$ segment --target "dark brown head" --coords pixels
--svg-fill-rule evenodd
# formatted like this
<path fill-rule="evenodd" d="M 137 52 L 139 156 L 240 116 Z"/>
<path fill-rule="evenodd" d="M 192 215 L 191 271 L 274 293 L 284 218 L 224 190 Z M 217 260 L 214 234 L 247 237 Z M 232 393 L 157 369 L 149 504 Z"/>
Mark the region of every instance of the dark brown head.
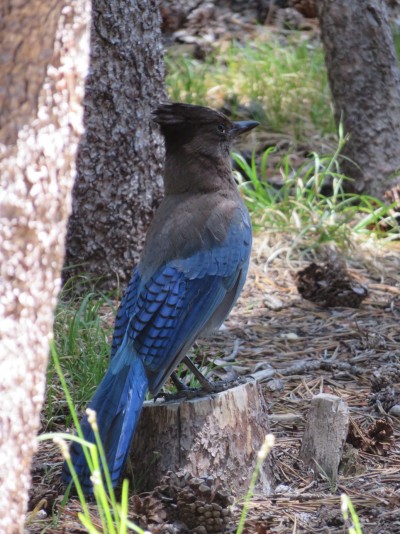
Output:
<path fill-rule="evenodd" d="M 196 137 L 201 141 L 201 145 L 208 145 L 214 148 L 220 146 L 229 151 L 231 144 L 235 137 L 250 130 L 260 124 L 258 122 L 252 121 L 233 122 L 223 114 L 208 107 L 192 105 L 181 103 L 174 103 L 170 104 L 162 104 L 153 113 L 154 121 L 159 125 L 166 140 L 167 148 L 173 150 L 184 146 L 191 143 Z"/>
<path fill-rule="evenodd" d="M 166 187 L 174 185 L 174 189 L 182 189 L 183 184 L 178 183 L 180 173 L 196 177 L 196 165 L 200 174 L 210 176 L 215 172 L 231 174 L 231 164 L 230 153 L 232 141 L 239 135 L 248 131 L 257 126 L 259 122 L 251 121 L 233 122 L 223 114 L 210 108 L 180 103 L 161 104 L 153 113 L 154 121 L 159 125 L 166 142 Z M 189 173 L 187 166 L 192 166 Z M 177 183 L 172 185 L 172 180 Z"/>

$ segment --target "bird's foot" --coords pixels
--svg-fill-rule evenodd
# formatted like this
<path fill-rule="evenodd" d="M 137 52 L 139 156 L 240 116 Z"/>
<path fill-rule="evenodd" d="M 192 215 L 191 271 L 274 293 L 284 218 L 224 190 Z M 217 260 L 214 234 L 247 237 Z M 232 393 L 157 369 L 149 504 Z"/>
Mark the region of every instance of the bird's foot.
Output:
<path fill-rule="evenodd" d="M 195 398 L 207 396 L 209 393 L 200 388 L 201 389 L 195 388 L 191 388 L 187 387 L 187 388 L 178 391 L 174 393 L 160 392 L 156 398 L 164 398 L 165 402 L 169 402 L 181 400 L 190 400 Z"/>
<path fill-rule="evenodd" d="M 206 379 L 206 380 L 202 385 L 201 390 L 204 390 L 207 394 L 218 393 L 230 389 L 239 385 L 246 381 L 243 377 L 239 377 L 233 380 L 223 380 L 215 382 L 210 381 Z"/>
<path fill-rule="evenodd" d="M 243 383 L 243 379 L 239 378 L 231 381 L 224 381 L 212 382 L 205 377 L 188 357 L 183 358 L 183 362 L 194 375 L 197 379 L 201 385 L 201 389 L 209 393 L 217 393 Z"/>
<path fill-rule="evenodd" d="M 183 399 L 188 400 L 201 397 L 205 397 L 211 394 L 219 393 L 231 388 L 238 386 L 246 381 L 244 378 L 240 377 L 240 378 L 228 381 L 224 381 L 212 382 L 206 379 L 201 388 L 192 388 L 186 387 L 174 393 L 160 392 L 156 398 L 164 398 L 166 402 L 181 400 Z"/>

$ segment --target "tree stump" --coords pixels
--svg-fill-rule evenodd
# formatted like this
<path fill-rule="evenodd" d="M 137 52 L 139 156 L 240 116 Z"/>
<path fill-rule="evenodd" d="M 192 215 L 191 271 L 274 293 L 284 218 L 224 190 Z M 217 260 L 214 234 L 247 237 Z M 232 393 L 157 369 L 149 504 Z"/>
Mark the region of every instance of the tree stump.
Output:
<path fill-rule="evenodd" d="M 315 468 L 316 471 L 324 473 L 334 485 L 336 483 L 337 473 L 348 431 L 349 419 L 349 410 L 347 404 L 340 398 L 334 395 L 321 393 L 312 399 L 309 411 L 304 435 L 301 446 L 300 455 L 305 463 Z"/>
<path fill-rule="evenodd" d="M 239 495 L 246 493 L 256 462 L 258 453 L 269 431 L 266 406 L 260 386 L 253 380 L 219 393 L 187 400 L 164 402 L 145 402 L 132 445 L 130 457 L 135 478 L 141 490 L 149 491 L 154 488 L 168 471 L 176 472 L 182 470 L 196 476 L 213 476 L 217 484 Z M 267 458 L 260 473 L 258 491 L 266 494 L 271 493 L 273 482 L 269 461 Z"/>

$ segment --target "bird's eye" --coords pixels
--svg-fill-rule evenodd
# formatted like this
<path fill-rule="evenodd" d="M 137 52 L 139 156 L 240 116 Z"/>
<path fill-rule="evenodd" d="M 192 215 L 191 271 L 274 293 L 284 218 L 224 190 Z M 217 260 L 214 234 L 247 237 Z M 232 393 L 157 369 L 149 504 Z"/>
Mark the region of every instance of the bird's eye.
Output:
<path fill-rule="evenodd" d="M 218 124 L 217 129 L 219 133 L 225 133 L 225 128 L 222 124 Z"/>

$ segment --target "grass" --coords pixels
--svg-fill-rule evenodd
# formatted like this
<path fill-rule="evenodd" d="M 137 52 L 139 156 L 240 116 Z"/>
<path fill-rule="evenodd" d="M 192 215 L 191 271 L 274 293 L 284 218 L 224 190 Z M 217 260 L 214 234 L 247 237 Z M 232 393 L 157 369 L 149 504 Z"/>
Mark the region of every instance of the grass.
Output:
<path fill-rule="evenodd" d="M 128 520 L 128 480 L 123 481 L 120 502 L 117 502 L 106 460 L 105 453 L 102 445 L 96 420 L 96 413 L 92 410 L 87 410 L 88 418 L 93 430 L 96 444 L 89 443 L 84 440 L 76 410 L 65 379 L 54 343 L 51 344 L 52 363 L 62 388 L 72 418 L 78 435 L 59 433 L 42 434 L 38 439 L 42 441 L 52 439 L 60 448 L 63 456 L 68 465 L 79 500 L 83 511 L 78 513 L 78 517 L 81 523 L 87 530 L 91 534 L 126 534 L 129 530 L 141 534 L 147 533 L 132 522 Z M 67 441 L 75 441 L 81 444 L 92 475 L 94 497 L 97 507 L 99 518 L 94 520 L 90 512 L 87 500 L 84 494 L 76 472 L 72 463 L 68 447 Z M 101 530 L 96 525 L 100 522 Z"/>
<path fill-rule="evenodd" d="M 87 288 L 81 299 L 72 298 L 68 287 L 64 288 L 56 310 L 54 328 L 55 344 L 68 387 L 72 393 L 77 411 L 83 409 L 89 401 L 102 378 L 108 366 L 110 348 L 115 310 L 114 304 L 116 295 L 96 292 L 87 283 Z M 68 427 L 71 423 L 71 413 L 67 406 L 62 388 L 53 363 L 51 361 L 48 368 L 45 413 L 48 431 L 54 430 L 56 424 L 62 421 Z"/>
<path fill-rule="evenodd" d="M 227 105 L 232 112 L 233 118 L 240 116 L 242 105 L 247 106 L 252 118 L 261 122 L 270 131 L 288 133 L 298 141 L 314 135 L 322 136 L 336 133 L 322 47 L 319 42 L 302 41 L 294 35 L 283 44 L 281 39 L 273 37 L 267 42 L 254 41 L 245 45 L 235 42 L 208 55 L 204 62 L 185 56 L 167 55 L 167 86 L 169 95 L 172 100 L 210 106 L 218 108 Z"/>
<path fill-rule="evenodd" d="M 239 154 L 234 154 L 234 159 L 242 175 L 238 179 L 241 184 L 242 193 L 252 214 L 254 225 L 266 231 L 288 233 L 294 236 L 298 248 L 316 248 L 325 243 L 331 242 L 341 248 L 346 248 L 352 241 L 355 235 L 375 236 L 388 240 L 400 238 L 400 228 L 392 212 L 394 204 L 388 205 L 373 196 L 346 193 L 344 186 L 348 179 L 339 172 L 339 163 L 340 153 L 346 141 L 340 130 L 337 150 L 332 154 L 321 156 L 315 153 L 297 168 L 292 168 L 287 156 L 283 157 L 279 168 L 282 178 L 282 186 L 278 189 L 268 183 L 266 177 L 268 159 L 274 149 L 267 149 L 258 161 L 254 152 L 250 164 Z M 384 229 L 383 222 L 390 229 Z"/>

